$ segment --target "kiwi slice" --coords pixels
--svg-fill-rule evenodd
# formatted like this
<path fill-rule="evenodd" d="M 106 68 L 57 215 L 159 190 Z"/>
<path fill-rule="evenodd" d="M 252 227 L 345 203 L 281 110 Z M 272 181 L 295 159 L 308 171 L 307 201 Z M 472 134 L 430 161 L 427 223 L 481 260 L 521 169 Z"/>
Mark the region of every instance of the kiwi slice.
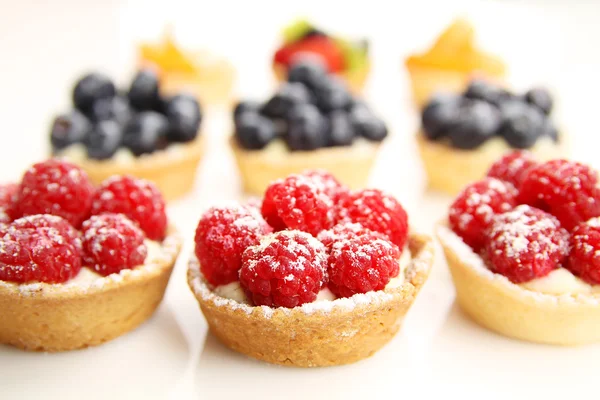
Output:
<path fill-rule="evenodd" d="M 314 30 L 314 27 L 306 20 L 301 19 L 287 26 L 283 31 L 283 40 L 286 45 L 300 40 L 305 37 L 308 32 Z"/>
<path fill-rule="evenodd" d="M 365 40 L 358 42 L 354 42 L 340 38 L 335 38 L 336 43 L 343 52 L 346 70 L 356 70 L 365 67 L 368 61 L 368 51 L 369 49 L 368 42 Z"/>

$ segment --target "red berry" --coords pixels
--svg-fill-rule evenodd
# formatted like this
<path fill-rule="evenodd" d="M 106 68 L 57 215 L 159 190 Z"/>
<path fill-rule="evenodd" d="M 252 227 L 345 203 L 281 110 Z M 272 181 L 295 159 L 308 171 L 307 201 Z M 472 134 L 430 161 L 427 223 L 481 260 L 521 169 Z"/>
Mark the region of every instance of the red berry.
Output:
<path fill-rule="evenodd" d="M 369 230 L 359 223 L 343 222 L 336 225 L 332 229 L 321 231 L 317 237 L 325 246 L 330 251 L 335 242 L 357 237 L 366 234 L 380 235 L 381 238 L 385 238 L 385 235 Z"/>
<path fill-rule="evenodd" d="M 327 279 L 327 255 L 323 244 L 309 234 L 302 231 L 286 230 L 265 236 L 260 241 L 259 245 L 248 247 L 243 254 L 242 267 L 240 271 L 240 284 L 255 305 L 261 305 L 290 308 L 314 301 Z"/>
<path fill-rule="evenodd" d="M 18 196 L 19 189 L 19 185 L 11 183 L 9 184 L 0 184 L 0 223 L 9 223 L 14 219 L 18 217 L 18 211 L 16 208 L 16 203 Z"/>
<path fill-rule="evenodd" d="M 379 235 L 369 233 L 334 242 L 328 262 L 329 284 L 330 289 L 337 297 L 349 297 L 357 293 L 364 293 L 384 289 L 388 282 L 399 273 L 399 260 L 401 252 L 397 246 L 386 239 L 382 239 Z"/>
<path fill-rule="evenodd" d="M 340 221 L 346 221 L 358 223 L 373 231 L 383 233 L 389 238 L 392 243 L 396 244 L 399 248 L 403 248 L 406 242 L 408 234 L 408 217 L 404 209 L 395 198 L 377 189 L 366 189 L 359 191 L 353 192 L 341 199 L 338 209 L 338 214 Z"/>
<path fill-rule="evenodd" d="M 128 218 L 137 223 L 150 240 L 162 240 L 166 234 L 167 224 L 167 218 L 165 210 L 165 202 L 162 195 L 155 185 L 149 181 L 128 176 L 115 176 L 104 181 L 98 189 L 92 203 L 91 214 L 95 215 L 107 212 L 125 214 Z"/>
<path fill-rule="evenodd" d="M 304 175 L 290 175 L 286 179 L 276 181 L 269 186 L 266 192 L 261 211 L 267 222 L 278 231 L 285 228 L 301 230 L 316 235 L 321 231 L 332 227 L 334 223 L 334 202 L 326 192 L 327 188 L 320 179 Z"/>
<path fill-rule="evenodd" d="M 598 182 L 597 172 L 585 165 L 565 160 L 553 160 L 531 168 L 527 174 L 519 189 L 519 201 L 541 209 L 550 213 L 557 217 L 566 229 L 571 230 L 578 224 L 594 217 L 600 216 L 600 190 L 597 186 Z"/>
<path fill-rule="evenodd" d="M 94 193 L 94 188 L 87 175 L 80 167 L 61 160 L 51 159 L 32 166 L 24 175 L 20 187 L 18 208 L 21 215 L 49 214 L 56 215 L 64 218 L 75 227 L 79 227 L 89 214 L 92 200 Z"/>
<path fill-rule="evenodd" d="M 272 232 L 272 228 L 264 220 L 257 209 L 249 207 L 238 206 L 226 208 L 212 208 L 202 216 L 197 227 L 195 237 L 195 253 L 199 261 L 201 270 L 205 278 L 214 286 L 223 285 L 238 280 L 242 261 L 242 254 L 247 247 L 258 244 L 262 236 Z"/>
<path fill-rule="evenodd" d="M 10 225 L 3 233 L 0 239 L 0 280 L 21 283 L 33 282 L 60 283 L 67 281 L 77 275 L 81 268 L 81 260 L 80 251 L 76 250 L 76 245 L 62 235 L 59 230 L 52 227 L 22 227 Z"/>
<path fill-rule="evenodd" d="M 517 191 L 511 184 L 499 180 L 495 178 L 485 178 L 482 180 L 468 185 L 458 196 L 451 206 L 449 212 L 449 223 L 452 230 L 464 240 L 475 252 L 479 252 L 485 243 L 485 232 L 489 227 L 492 222 L 494 215 L 505 212 L 513 208 L 516 204 Z"/>
<path fill-rule="evenodd" d="M 80 232 L 73 227 L 68 221 L 61 217 L 48 214 L 38 214 L 19 218 L 10 225 L 18 230 L 44 228 L 54 228 L 70 243 L 76 248 L 80 256 L 82 255 L 82 244 Z"/>
<path fill-rule="evenodd" d="M 571 272 L 590 284 L 595 285 L 600 284 L 600 218 L 595 217 L 576 226 L 572 233 L 570 240 L 570 252 L 567 267 Z"/>
<path fill-rule="evenodd" d="M 107 213 L 93 216 L 82 224 L 84 260 L 87 266 L 104 276 L 119 272 L 124 269 L 130 269 L 143 264 L 147 255 L 147 248 L 144 242 L 144 234 L 137 225 L 123 214 Z"/>
<path fill-rule="evenodd" d="M 510 211 L 496 216 L 488 232 L 488 238 L 485 249 L 485 256 L 492 271 L 503 275 L 514 283 L 521 283 L 545 276 L 562 264 L 568 253 L 568 232 L 562 228 L 557 218 L 541 210 L 525 205 L 521 205 Z"/>
<path fill-rule="evenodd" d="M 344 55 L 341 49 L 334 40 L 328 37 L 313 36 L 288 44 L 281 48 L 275 53 L 274 62 L 278 64 L 282 64 L 288 67 L 295 62 L 304 54 L 308 54 L 317 55 L 321 57 L 330 72 L 335 73 L 343 70 L 345 66 Z"/>
<path fill-rule="evenodd" d="M 487 174 L 488 177 L 493 177 L 512 184 L 517 188 L 520 186 L 530 168 L 538 165 L 529 151 L 517 150 L 507 154 L 494 163 L 489 170 Z"/>
<path fill-rule="evenodd" d="M 342 196 L 348 193 L 348 188 L 341 184 L 333 175 L 328 172 L 324 170 L 310 170 L 305 172 L 301 174 L 310 178 L 332 199 L 336 201 Z"/>

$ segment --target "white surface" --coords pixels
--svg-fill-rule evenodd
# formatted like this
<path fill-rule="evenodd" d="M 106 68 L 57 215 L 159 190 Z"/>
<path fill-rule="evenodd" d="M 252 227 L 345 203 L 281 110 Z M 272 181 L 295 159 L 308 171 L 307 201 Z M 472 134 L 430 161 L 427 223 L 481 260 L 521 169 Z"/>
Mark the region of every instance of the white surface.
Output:
<path fill-rule="evenodd" d="M 590 3 L 565 7 L 550 4 L 525 9 L 505 0 L 504 5 L 463 2 L 345 2 L 302 1 L 292 4 L 262 1 L 167 2 L 85 2 L 63 0 L 48 4 L 33 1 L 3 2 L 0 30 L 0 52 L 3 56 L 0 78 L 3 144 L 0 148 L 0 179 L 16 180 L 24 168 L 45 156 L 48 121 L 54 112 L 67 106 L 70 86 L 78 72 L 99 68 L 125 81 L 131 64 L 133 39 L 158 35 L 163 21 L 176 21 L 178 35 L 185 44 L 206 46 L 229 56 L 239 69 L 239 94 L 259 96 L 268 92 L 270 83 L 269 54 L 279 27 L 300 12 L 341 30 L 372 37 L 374 68 L 367 96 L 392 127 L 394 137 L 387 143 L 371 182 L 397 195 L 409 211 L 413 225 L 426 233 L 444 214 L 449 200 L 421 193 L 422 176 L 411 138 L 417 120 L 410 107 L 406 76 L 400 63 L 408 52 L 421 48 L 458 12 L 473 16 L 483 45 L 504 54 L 512 69 L 515 86 L 524 87 L 534 82 L 552 85 L 560 99 L 560 122 L 574 138 L 576 158 L 594 162 L 598 139 L 597 116 L 593 113 L 599 87 L 596 18 L 599 8 Z M 558 398 L 583 394 L 594 397 L 600 346 L 557 348 L 520 343 L 490 333 L 470 322 L 454 304 L 454 292 L 440 251 L 433 272 L 398 337 L 371 359 L 350 366 L 308 370 L 276 367 L 245 358 L 221 346 L 207 331 L 206 324 L 184 280 L 185 259 L 192 249 L 189 240 L 173 275 L 164 303 L 152 319 L 136 331 L 101 347 L 63 354 L 32 354 L 0 346 L 0 398 L 129 399 L 290 398 L 421 398 L 461 393 L 467 398 Z M 226 110 L 206 110 L 206 131 L 210 149 L 201 166 L 195 193 L 171 207 L 170 214 L 190 240 L 200 213 L 210 205 L 239 197 L 238 178 L 224 141 L 230 129 Z"/>

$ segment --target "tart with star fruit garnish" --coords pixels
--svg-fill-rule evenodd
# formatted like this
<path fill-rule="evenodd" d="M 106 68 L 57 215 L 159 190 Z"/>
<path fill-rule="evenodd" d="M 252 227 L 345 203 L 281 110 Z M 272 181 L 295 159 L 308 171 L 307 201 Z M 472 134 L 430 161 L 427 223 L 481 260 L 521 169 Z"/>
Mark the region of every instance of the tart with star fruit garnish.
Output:
<path fill-rule="evenodd" d="M 433 257 L 432 241 L 428 237 L 408 232 L 408 218 L 402 206 L 392 197 L 378 190 L 350 191 L 325 172 L 307 172 L 274 182 L 267 190 L 260 209 L 251 205 L 212 208 L 201 217 L 195 236 L 195 256 L 189 263 L 188 282 L 214 335 L 231 349 L 266 362 L 290 366 L 311 367 L 347 364 L 369 357 L 391 340 L 400 328 L 403 319 L 428 276 Z"/>
<path fill-rule="evenodd" d="M 78 164 L 85 170 L 94 184 L 99 184 L 112 175 L 131 175 L 152 181 L 157 185 L 168 201 L 182 196 L 193 188 L 197 168 L 203 153 L 203 141 L 199 131 L 202 118 L 200 106 L 194 97 L 184 92 L 170 96 L 164 94 L 158 76 L 154 70 L 148 68 L 138 71 L 127 90 L 118 93 L 113 82 L 106 76 L 96 73 L 88 74 L 79 79 L 73 89 L 73 109 L 55 117 L 51 127 L 50 138 L 53 155 Z"/>
<path fill-rule="evenodd" d="M 482 178 L 494 161 L 513 150 L 526 150 L 540 161 L 561 157 L 568 150 L 567 141 L 563 133 L 559 133 L 551 117 L 553 102 L 551 95 L 544 88 L 532 88 L 522 95 L 517 95 L 506 90 L 481 80 L 473 80 L 462 95 L 442 94 L 433 97 L 422 111 L 421 126 L 416 136 L 418 147 L 430 188 L 455 196 L 466 185 Z"/>
<path fill-rule="evenodd" d="M 18 186 L 4 186 L 0 192 L 13 194 L 1 197 L 2 221 L 0 229 L 0 343 L 12 345 L 25 350 L 58 352 L 94 346 L 113 339 L 135 328 L 151 317 L 162 299 L 180 248 L 180 239 L 173 228 L 168 227 L 164 200 L 154 185 L 147 181 L 125 176 L 114 176 L 95 189 L 83 169 L 66 162 L 52 159 L 32 166 L 24 175 Z"/>
<path fill-rule="evenodd" d="M 320 60 L 328 72 L 341 78 L 353 92 L 358 93 L 363 89 L 370 69 L 369 50 L 368 42 L 366 39 L 355 41 L 329 34 L 304 20 L 299 20 L 287 26 L 283 33 L 283 43 L 276 51 L 273 58 L 273 71 L 279 81 L 285 81 L 298 72 L 292 73 L 291 68 L 295 63 L 304 58 Z"/>
<path fill-rule="evenodd" d="M 443 32 L 430 49 L 421 54 L 411 56 L 405 61 L 405 65 L 410 75 L 414 100 L 420 108 L 438 91 L 460 93 L 474 76 L 501 83 L 506 75 L 506 67 L 502 60 L 477 48 L 475 41 L 474 29 L 470 22 L 464 19 L 457 19 Z"/>
<path fill-rule="evenodd" d="M 439 227 L 437 233 L 443 247 L 456 289 L 458 302 L 464 311 L 482 326 L 506 336 L 527 341 L 558 345 L 576 345 L 600 341 L 600 332 L 597 328 L 600 323 L 600 192 L 597 172 L 582 164 L 565 160 L 554 160 L 539 164 L 512 154 L 496 162 L 486 179 L 467 186 L 450 207 L 448 223 Z"/>
<path fill-rule="evenodd" d="M 245 191 L 254 194 L 261 194 L 273 180 L 309 169 L 323 169 L 330 172 L 343 183 L 355 189 L 365 187 L 382 142 L 388 135 L 387 125 L 364 102 L 352 95 L 339 79 L 326 73 L 320 64 L 307 59 L 294 65 L 290 71 L 290 81 L 282 84 L 273 96 L 264 103 L 245 101 L 238 104 L 233 113 L 235 131 L 230 143 L 242 178 Z"/>

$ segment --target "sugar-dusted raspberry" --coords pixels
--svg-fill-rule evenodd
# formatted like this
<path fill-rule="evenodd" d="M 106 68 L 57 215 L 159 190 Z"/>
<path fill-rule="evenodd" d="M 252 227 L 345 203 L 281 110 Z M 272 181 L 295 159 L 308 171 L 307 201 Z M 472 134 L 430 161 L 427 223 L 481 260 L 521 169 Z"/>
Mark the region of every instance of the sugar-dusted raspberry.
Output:
<path fill-rule="evenodd" d="M 316 235 L 322 230 L 331 228 L 334 223 L 334 201 L 326 192 L 327 188 L 322 179 L 299 174 L 289 176 L 285 179 L 273 182 L 266 191 L 261 211 L 266 221 L 277 231 L 285 228 L 301 230 Z"/>
<path fill-rule="evenodd" d="M 340 183 L 333 175 L 326 171 L 317 169 L 318 170 L 311 170 L 305 171 L 302 175 L 306 176 L 310 178 L 332 199 L 336 201 L 343 195 L 348 193 L 349 189 Z"/>
<path fill-rule="evenodd" d="M 349 297 L 357 293 L 364 293 L 384 289 L 388 282 L 399 273 L 399 260 L 401 252 L 395 244 L 377 234 L 366 233 L 362 235 L 340 240 L 333 243 L 332 250 L 328 260 L 329 288 L 337 297 Z"/>
<path fill-rule="evenodd" d="M 5 229 L 0 239 L 0 280 L 21 283 L 36 282 L 55 283 L 62 283 L 76 276 L 81 268 L 81 256 L 75 245 L 66 238 L 56 229 L 52 227 L 19 228 L 12 225 Z"/>
<path fill-rule="evenodd" d="M 600 188 L 598 188 L 598 173 L 586 165 L 575 162 L 564 160 L 553 160 L 531 168 L 527 174 L 519 189 L 519 201 L 548 212 L 557 217 L 564 228 L 571 230 L 578 224 L 594 217 L 600 216 Z"/>
<path fill-rule="evenodd" d="M 340 222 L 351 222 L 358 223 L 373 231 L 385 234 L 391 241 L 399 247 L 403 248 L 406 242 L 408 234 L 408 217 L 404 209 L 394 197 L 376 189 L 366 189 L 358 191 L 352 192 L 347 196 L 344 196 L 340 201 L 337 212 L 338 216 Z"/>
<path fill-rule="evenodd" d="M 238 280 L 242 261 L 242 254 L 248 247 L 258 244 L 262 236 L 272 232 L 272 228 L 265 221 L 258 210 L 250 206 L 227 207 L 211 208 L 201 217 L 195 233 L 195 253 L 199 261 L 201 270 L 205 278 L 214 286 L 223 285 Z"/>
<path fill-rule="evenodd" d="M 464 240 L 475 252 L 479 252 L 485 242 L 485 237 L 484 233 L 492 222 L 494 215 L 505 212 L 516 206 L 517 191 L 510 183 L 504 182 L 494 178 L 484 178 L 483 180 L 470 184 L 460 193 L 451 206 L 449 212 L 449 224 L 452 230 Z"/>
<path fill-rule="evenodd" d="M 80 256 L 82 256 L 82 244 L 80 232 L 76 229 L 65 219 L 58 216 L 47 214 L 38 214 L 19 218 L 12 222 L 11 226 L 18 230 L 44 228 L 54 228 L 70 243 L 76 248 Z"/>
<path fill-rule="evenodd" d="M 16 202 L 18 198 L 19 185 L 12 183 L 7 184 L 0 184 L 0 223 L 10 223 L 13 219 L 18 218 L 18 211 L 16 206 Z"/>
<path fill-rule="evenodd" d="M 366 234 L 380 235 L 383 238 L 387 237 L 383 234 L 369 230 L 359 223 L 345 222 L 341 222 L 330 229 L 320 232 L 317 237 L 325 246 L 330 251 L 335 242 L 360 236 Z"/>
<path fill-rule="evenodd" d="M 88 217 L 94 193 L 94 188 L 86 173 L 80 167 L 58 159 L 51 159 L 33 165 L 24 175 L 20 187 L 18 198 L 19 214 L 25 216 L 39 214 L 49 214 L 61 216 L 75 227 L 79 227 L 83 221 Z"/>
<path fill-rule="evenodd" d="M 106 213 L 100 215 L 96 215 L 85 221 L 82 226 L 84 255 L 84 261 L 87 266 L 104 276 L 119 272 L 124 269 L 130 269 L 143 264 L 147 255 L 147 248 L 144 242 L 144 234 L 137 224 L 122 214 Z"/>
<path fill-rule="evenodd" d="M 292 308 L 316 300 L 318 293 L 327 281 L 327 255 L 325 247 L 316 238 L 305 232 L 294 230 L 286 230 L 264 236 L 258 245 L 249 247 L 243 252 L 242 266 L 240 273 L 240 284 L 255 305 L 261 305 Z"/>
<path fill-rule="evenodd" d="M 494 163 L 488 171 L 487 176 L 489 177 L 493 177 L 512 184 L 517 188 L 518 188 L 524 179 L 528 170 L 538 164 L 534 159 L 533 155 L 529 151 L 523 150 L 517 150 L 507 154 Z"/>
<path fill-rule="evenodd" d="M 167 224 L 167 217 L 165 209 L 165 200 L 155 184 L 150 181 L 129 176 L 114 176 L 103 182 L 98 189 L 93 199 L 91 210 L 92 216 L 106 212 L 124 214 L 130 219 L 137 223 L 150 240 L 162 240 L 166 234 Z"/>
<path fill-rule="evenodd" d="M 558 267 L 565 261 L 568 253 L 568 232 L 562 228 L 557 218 L 541 210 L 525 205 L 520 205 L 512 210 L 496 216 L 487 234 L 487 242 L 485 248 L 485 258 L 488 262 L 491 270 L 505 276 L 514 283 L 521 283 L 545 276 Z"/>
<path fill-rule="evenodd" d="M 566 268 L 585 281 L 593 285 L 600 285 L 600 218 L 597 217 L 581 223 L 574 228 L 570 240 L 570 252 Z"/>

